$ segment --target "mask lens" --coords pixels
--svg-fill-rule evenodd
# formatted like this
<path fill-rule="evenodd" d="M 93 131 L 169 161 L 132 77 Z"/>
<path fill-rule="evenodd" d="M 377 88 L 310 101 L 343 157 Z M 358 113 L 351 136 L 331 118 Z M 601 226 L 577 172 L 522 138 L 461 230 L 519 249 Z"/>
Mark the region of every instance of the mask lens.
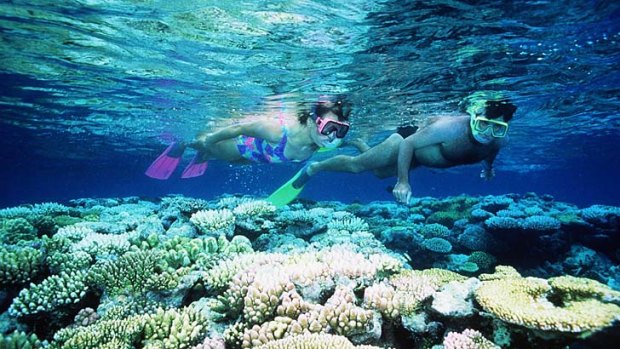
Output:
<path fill-rule="evenodd" d="M 492 125 L 487 121 L 478 119 L 476 125 L 476 130 L 480 132 L 484 132 Z"/>
<path fill-rule="evenodd" d="M 508 127 L 504 125 L 494 124 L 492 130 L 493 136 L 498 137 L 503 137 L 506 135 Z"/>
<path fill-rule="evenodd" d="M 333 121 L 330 120 L 325 122 L 324 126 L 321 127 L 320 132 L 321 134 L 325 135 L 329 135 L 334 132 L 336 132 L 336 137 L 339 138 L 344 138 L 347 132 L 348 132 L 349 126 L 345 124 L 337 123 Z"/>

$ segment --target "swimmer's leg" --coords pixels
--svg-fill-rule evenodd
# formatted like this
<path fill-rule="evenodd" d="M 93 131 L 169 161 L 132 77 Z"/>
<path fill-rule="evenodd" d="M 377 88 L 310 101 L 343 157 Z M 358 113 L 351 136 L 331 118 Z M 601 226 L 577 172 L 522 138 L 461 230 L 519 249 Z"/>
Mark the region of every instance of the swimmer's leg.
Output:
<path fill-rule="evenodd" d="M 321 171 L 343 172 L 358 173 L 370 170 L 380 170 L 393 167 L 397 164 L 399 144 L 403 141 L 402 136 L 393 133 L 390 137 L 378 145 L 370 148 L 358 156 L 353 156 L 341 155 L 319 162 L 309 164 L 306 172 L 310 177 Z"/>

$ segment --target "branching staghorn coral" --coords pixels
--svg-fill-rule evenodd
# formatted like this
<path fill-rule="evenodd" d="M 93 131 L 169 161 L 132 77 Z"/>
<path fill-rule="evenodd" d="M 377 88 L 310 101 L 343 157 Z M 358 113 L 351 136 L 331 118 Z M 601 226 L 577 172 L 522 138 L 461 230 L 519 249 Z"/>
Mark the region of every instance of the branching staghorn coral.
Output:
<path fill-rule="evenodd" d="M 58 331 L 54 336 L 53 347 L 64 349 L 74 349 L 125 348 L 135 348 L 142 337 L 146 316 L 142 315 L 138 315 L 119 320 L 102 320 L 90 326 L 83 327 L 83 326 L 73 328 L 69 327 Z"/>
<path fill-rule="evenodd" d="M 8 335 L 0 335 L 0 348 L 5 349 L 34 349 L 43 348 L 43 345 L 34 333 L 29 335 L 23 332 L 14 332 Z"/>
<path fill-rule="evenodd" d="M 367 223 L 362 219 L 358 217 L 349 217 L 347 218 L 339 219 L 335 219 L 329 222 L 327 225 L 328 230 L 345 231 L 351 232 L 364 231 L 368 231 L 369 227 L 368 223 Z"/>
<path fill-rule="evenodd" d="M 406 270 L 389 278 L 389 280 L 375 284 L 365 289 L 364 300 L 364 304 L 369 308 L 379 310 L 387 319 L 397 320 L 399 316 L 409 316 L 419 310 L 421 303 L 426 299 L 430 297 L 443 285 L 451 281 L 464 281 L 466 277 L 446 270 L 433 268 L 419 271 Z"/>
<path fill-rule="evenodd" d="M 357 307 L 353 289 L 369 284 L 402 268 L 401 262 L 387 255 L 374 255 L 367 257 L 342 247 L 335 247 L 329 249 L 292 256 L 270 255 L 258 255 L 262 262 L 238 269 L 227 289 L 218 299 L 218 304 L 212 309 L 228 318 L 239 320 L 236 324 L 227 330 L 226 338 L 228 343 L 237 343 L 244 348 L 261 343 L 266 343 L 269 338 L 276 338 L 308 332 L 323 332 L 327 331 L 353 336 L 362 335 L 367 336 L 373 319 L 371 311 Z M 347 285 L 347 289 L 340 289 L 324 304 L 310 302 L 320 302 L 321 294 L 334 291 L 336 284 Z"/>
<path fill-rule="evenodd" d="M 177 348 L 188 348 L 202 340 L 206 332 L 206 320 L 200 313 L 195 311 L 192 307 L 186 307 L 179 310 L 175 309 L 164 310 L 159 308 L 156 313 L 145 317 L 143 347 L 144 349 Z"/>
<path fill-rule="evenodd" d="M 91 268 L 88 274 L 89 278 L 89 283 L 105 290 L 108 295 L 129 294 L 143 294 L 149 290 L 157 290 L 174 288 L 177 284 L 180 276 L 176 270 L 168 270 L 165 261 L 165 254 L 160 251 L 153 250 L 151 251 L 144 251 L 128 252 L 116 260 L 105 261 L 97 264 Z"/>
<path fill-rule="evenodd" d="M 198 229 L 202 233 L 211 236 L 218 236 L 222 234 L 228 237 L 233 236 L 235 221 L 235 217 L 231 211 L 226 209 L 220 210 L 204 210 L 196 212 L 191 216 L 190 220 Z"/>
<path fill-rule="evenodd" d="M 465 329 L 462 333 L 453 332 L 449 332 L 444 339 L 443 343 L 444 349 L 500 349 L 500 347 L 496 345 L 492 342 L 483 337 L 480 332 L 472 329 Z"/>
<path fill-rule="evenodd" d="M 0 287 L 4 287 L 23 284 L 29 281 L 42 271 L 43 264 L 43 255 L 41 251 L 30 247 L 4 246 L 0 246 Z"/>
<path fill-rule="evenodd" d="M 294 336 L 270 342 L 260 346 L 255 347 L 255 349 L 337 349 L 379 349 L 379 347 L 365 345 L 357 346 L 353 345 L 346 337 L 327 334 L 303 334 L 305 335 Z"/>
<path fill-rule="evenodd" d="M 276 207 L 272 204 L 266 201 L 262 200 L 251 200 L 253 201 L 244 202 L 240 204 L 236 207 L 233 210 L 234 215 L 240 218 L 244 218 L 260 216 L 267 216 L 271 215 L 276 212 Z"/>
<path fill-rule="evenodd" d="M 9 314 L 17 317 L 44 312 L 49 312 L 66 305 L 79 302 L 88 290 L 86 279 L 86 271 L 81 270 L 68 273 L 62 273 L 58 275 L 53 275 L 47 278 L 38 284 L 31 284 L 28 288 L 21 290 L 19 294 L 13 301 L 9 309 Z"/>

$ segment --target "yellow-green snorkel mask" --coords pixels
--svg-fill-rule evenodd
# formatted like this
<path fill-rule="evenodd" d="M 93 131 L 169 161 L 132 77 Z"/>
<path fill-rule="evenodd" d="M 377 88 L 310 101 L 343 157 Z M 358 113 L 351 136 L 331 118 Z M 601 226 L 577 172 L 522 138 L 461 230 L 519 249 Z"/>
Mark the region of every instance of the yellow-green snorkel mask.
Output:
<path fill-rule="evenodd" d="M 508 123 L 501 121 L 484 117 L 486 110 L 488 101 L 497 101 L 504 100 L 505 98 L 502 93 L 494 91 L 479 91 L 465 98 L 465 102 L 467 103 L 466 111 L 470 116 L 470 124 L 473 137 L 479 142 L 485 144 L 489 143 L 495 138 L 502 138 L 506 136 L 508 131 Z"/>

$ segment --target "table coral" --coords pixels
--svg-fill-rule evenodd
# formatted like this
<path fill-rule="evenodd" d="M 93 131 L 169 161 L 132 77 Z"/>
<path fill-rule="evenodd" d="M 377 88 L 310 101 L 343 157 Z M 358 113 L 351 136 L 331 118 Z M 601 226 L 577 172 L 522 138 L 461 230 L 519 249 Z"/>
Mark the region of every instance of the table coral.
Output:
<path fill-rule="evenodd" d="M 442 238 L 436 237 L 432 238 L 423 240 L 422 245 L 425 249 L 434 252 L 439 253 L 446 254 L 452 251 L 452 244 L 448 241 Z"/>
<path fill-rule="evenodd" d="M 511 323 L 538 330 L 580 333 L 589 334 L 609 326 L 616 320 L 620 319 L 620 306 L 609 303 L 602 299 L 601 294 L 604 290 L 609 293 L 614 293 L 601 284 L 578 278 L 564 278 L 548 280 L 528 277 L 524 278 L 514 272 L 506 273 L 501 272 L 496 278 L 483 281 L 480 287 L 475 292 L 476 299 L 485 310 L 502 320 Z"/>

